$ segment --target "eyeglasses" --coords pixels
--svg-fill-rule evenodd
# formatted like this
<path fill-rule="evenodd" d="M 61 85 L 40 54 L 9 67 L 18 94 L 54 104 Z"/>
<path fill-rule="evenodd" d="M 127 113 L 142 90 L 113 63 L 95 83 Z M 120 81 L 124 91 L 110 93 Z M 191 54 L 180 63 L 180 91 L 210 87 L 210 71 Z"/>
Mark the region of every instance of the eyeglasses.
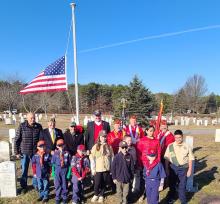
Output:
<path fill-rule="evenodd" d="M 56 146 L 61 147 L 65 146 L 63 145 L 65 144 L 59 144 Z"/>
<path fill-rule="evenodd" d="M 124 149 L 128 149 L 128 147 L 126 146 L 120 148 Z"/>
<path fill-rule="evenodd" d="M 42 148 L 46 147 L 44 146 L 46 145 L 40 145 L 37 147 Z"/>

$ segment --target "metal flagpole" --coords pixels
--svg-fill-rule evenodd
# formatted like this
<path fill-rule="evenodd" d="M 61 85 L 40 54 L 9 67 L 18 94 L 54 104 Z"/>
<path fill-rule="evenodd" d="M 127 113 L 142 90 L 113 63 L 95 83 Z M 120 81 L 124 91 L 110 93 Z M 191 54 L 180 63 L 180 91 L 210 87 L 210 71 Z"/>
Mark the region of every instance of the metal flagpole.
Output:
<path fill-rule="evenodd" d="M 75 80 L 75 92 L 76 108 L 76 123 L 79 124 L 79 106 L 78 89 L 78 71 L 77 66 L 76 45 L 76 39 L 75 22 L 75 12 L 74 14 L 76 4 L 75 3 L 71 3 L 70 5 L 72 9 L 72 21 L 73 37 L 73 41 L 74 57 L 74 64 Z"/>

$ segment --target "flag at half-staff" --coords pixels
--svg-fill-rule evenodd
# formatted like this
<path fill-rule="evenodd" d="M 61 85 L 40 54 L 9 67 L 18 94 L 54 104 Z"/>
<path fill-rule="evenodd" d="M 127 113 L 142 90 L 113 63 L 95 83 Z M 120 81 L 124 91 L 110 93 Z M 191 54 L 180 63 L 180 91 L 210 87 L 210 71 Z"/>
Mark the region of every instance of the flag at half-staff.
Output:
<path fill-rule="evenodd" d="M 66 58 L 67 57 L 63 56 L 48 66 L 36 77 L 25 87 L 18 93 L 23 94 L 34 93 L 43 92 L 51 92 L 66 91 L 67 89 L 67 85 L 66 66 Z"/>
<path fill-rule="evenodd" d="M 162 117 L 163 107 L 163 100 L 161 100 L 160 107 L 160 111 L 159 111 L 155 126 L 155 130 L 154 135 L 156 138 L 158 134 L 159 134 L 161 121 Z"/>

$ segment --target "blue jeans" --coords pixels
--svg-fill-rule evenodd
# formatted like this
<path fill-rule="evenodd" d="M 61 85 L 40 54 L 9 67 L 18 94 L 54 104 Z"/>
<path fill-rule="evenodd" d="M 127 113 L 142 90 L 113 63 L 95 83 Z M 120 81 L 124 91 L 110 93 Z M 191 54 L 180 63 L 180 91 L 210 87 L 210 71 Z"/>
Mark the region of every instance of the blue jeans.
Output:
<path fill-rule="evenodd" d="M 49 179 L 45 178 L 41 179 L 42 178 L 37 178 L 38 189 L 39 193 L 39 197 L 43 199 L 48 199 L 49 189 Z"/>
<path fill-rule="evenodd" d="M 27 188 L 27 184 L 28 172 L 29 164 L 31 160 L 32 156 L 26 154 L 22 154 L 21 159 L 21 163 L 22 173 L 20 181 L 21 188 Z M 37 178 L 33 177 L 32 182 L 33 187 L 36 189 L 37 189 Z"/>
<path fill-rule="evenodd" d="M 79 202 L 81 202 L 84 198 L 83 182 L 82 181 L 78 181 L 78 179 L 74 174 L 72 177 L 72 185 L 73 183 L 72 187 L 73 185 L 72 191 L 73 189 L 72 201 L 76 203 Z"/>
<path fill-rule="evenodd" d="M 178 192 L 179 198 L 181 202 L 181 204 L 183 204 L 187 203 L 186 198 L 185 191 L 186 193 L 186 188 L 187 172 L 188 168 L 178 167 L 172 164 L 171 163 L 171 167 L 172 171 L 170 171 L 172 177 L 172 181 L 173 180 L 175 184 L 178 184 Z M 175 189 L 172 190 L 175 191 Z"/>

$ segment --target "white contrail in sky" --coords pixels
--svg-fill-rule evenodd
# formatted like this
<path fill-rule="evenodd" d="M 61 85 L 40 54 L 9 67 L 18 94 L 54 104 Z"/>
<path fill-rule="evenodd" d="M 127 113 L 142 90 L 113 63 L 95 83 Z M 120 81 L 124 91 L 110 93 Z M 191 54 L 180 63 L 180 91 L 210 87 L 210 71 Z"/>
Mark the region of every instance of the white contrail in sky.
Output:
<path fill-rule="evenodd" d="M 207 30 L 215 29 L 220 28 L 220 25 L 211 25 L 213 26 L 209 26 L 197 28 L 191 29 L 175 32 L 166 33 L 157 35 L 149 36 L 132 40 L 126 41 L 110 44 L 109 44 L 94 48 L 86 49 L 79 51 L 79 53 L 85 53 L 95 51 L 102 49 L 110 48 L 124 45 L 134 43 L 141 41 L 155 39 L 163 38 L 168 37 L 179 35 L 185 34 L 186 33 L 197 32 Z"/>

